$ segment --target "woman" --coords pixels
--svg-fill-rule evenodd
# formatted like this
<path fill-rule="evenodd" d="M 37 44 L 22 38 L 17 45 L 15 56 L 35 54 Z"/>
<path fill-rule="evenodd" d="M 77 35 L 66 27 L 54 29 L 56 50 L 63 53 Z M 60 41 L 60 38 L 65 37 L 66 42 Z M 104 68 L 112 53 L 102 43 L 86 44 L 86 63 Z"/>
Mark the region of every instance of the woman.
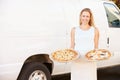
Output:
<path fill-rule="evenodd" d="M 74 49 L 80 53 L 82 53 L 79 55 L 84 56 L 86 52 L 93 49 L 97 49 L 98 47 L 99 33 L 98 29 L 95 27 L 92 13 L 90 9 L 88 8 L 86 8 L 82 10 L 80 14 L 80 23 L 79 21 L 80 25 L 80 26 L 72 28 L 71 33 L 71 48 Z"/>

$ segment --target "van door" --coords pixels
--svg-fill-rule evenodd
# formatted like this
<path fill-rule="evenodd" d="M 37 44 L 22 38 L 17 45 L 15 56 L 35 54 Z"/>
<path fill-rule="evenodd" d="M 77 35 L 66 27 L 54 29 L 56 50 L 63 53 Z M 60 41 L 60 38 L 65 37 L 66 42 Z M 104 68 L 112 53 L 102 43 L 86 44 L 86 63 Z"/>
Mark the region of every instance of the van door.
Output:
<path fill-rule="evenodd" d="M 106 13 L 108 19 L 109 29 L 109 36 L 108 34 L 109 38 L 108 42 L 109 44 L 109 49 L 112 51 L 114 51 L 114 56 L 119 57 L 118 55 L 120 54 L 118 54 L 120 51 L 119 52 L 120 48 L 120 36 L 119 38 L 120 30 L 120 10 L 119 9 L 115 4 L 111 3 L 106 3 L 105 1 L 104 5 Z"/>

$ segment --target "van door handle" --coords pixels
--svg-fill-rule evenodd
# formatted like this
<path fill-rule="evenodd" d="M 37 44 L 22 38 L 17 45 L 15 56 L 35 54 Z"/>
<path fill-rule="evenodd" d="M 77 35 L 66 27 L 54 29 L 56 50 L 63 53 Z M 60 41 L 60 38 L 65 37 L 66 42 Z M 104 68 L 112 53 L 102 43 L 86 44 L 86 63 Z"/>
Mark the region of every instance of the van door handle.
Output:
<path fill-rule="evenodd" d="M 109 36 L 107 39 L 107 44 L 109 44 Z"/>
<path fill-rule="evenodd" d="M 109 37 L 107 37 L 107 47 L 109 47 Z"/>

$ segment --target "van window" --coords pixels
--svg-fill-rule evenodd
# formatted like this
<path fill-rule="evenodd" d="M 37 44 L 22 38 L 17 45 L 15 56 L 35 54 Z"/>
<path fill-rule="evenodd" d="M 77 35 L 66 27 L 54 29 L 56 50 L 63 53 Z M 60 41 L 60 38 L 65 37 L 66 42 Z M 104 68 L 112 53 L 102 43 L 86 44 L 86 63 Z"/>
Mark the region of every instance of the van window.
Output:
<path fill-rule="evenodd" d="M 108 19 L 109 27 L 120 28 L 120 12 L 114 4 L 108 3 L 104 3 L 105 11 L 106 9 L 106 14 Z"/>

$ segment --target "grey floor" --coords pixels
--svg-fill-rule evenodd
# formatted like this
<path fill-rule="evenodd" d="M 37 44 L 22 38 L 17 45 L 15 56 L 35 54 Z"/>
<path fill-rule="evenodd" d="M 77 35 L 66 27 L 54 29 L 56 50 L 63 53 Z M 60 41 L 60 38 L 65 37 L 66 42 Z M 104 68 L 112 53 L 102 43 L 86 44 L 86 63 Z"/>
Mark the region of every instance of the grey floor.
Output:
<path fill-rule="evenodd" d="M 115 65 L 117 66 L 113 66 L 104 68 L 99 68 L 97 71 L 97 77 L 98 79 L 96 80 L 120 80 L 120 65 Z M 59 75 L 56 75 L 52 76 L 52 80 L 70 80 L 71 79 L 70 76 L 72 74 L 68 73 L 67 74 L 63 74 L 58 76 Z"/>

